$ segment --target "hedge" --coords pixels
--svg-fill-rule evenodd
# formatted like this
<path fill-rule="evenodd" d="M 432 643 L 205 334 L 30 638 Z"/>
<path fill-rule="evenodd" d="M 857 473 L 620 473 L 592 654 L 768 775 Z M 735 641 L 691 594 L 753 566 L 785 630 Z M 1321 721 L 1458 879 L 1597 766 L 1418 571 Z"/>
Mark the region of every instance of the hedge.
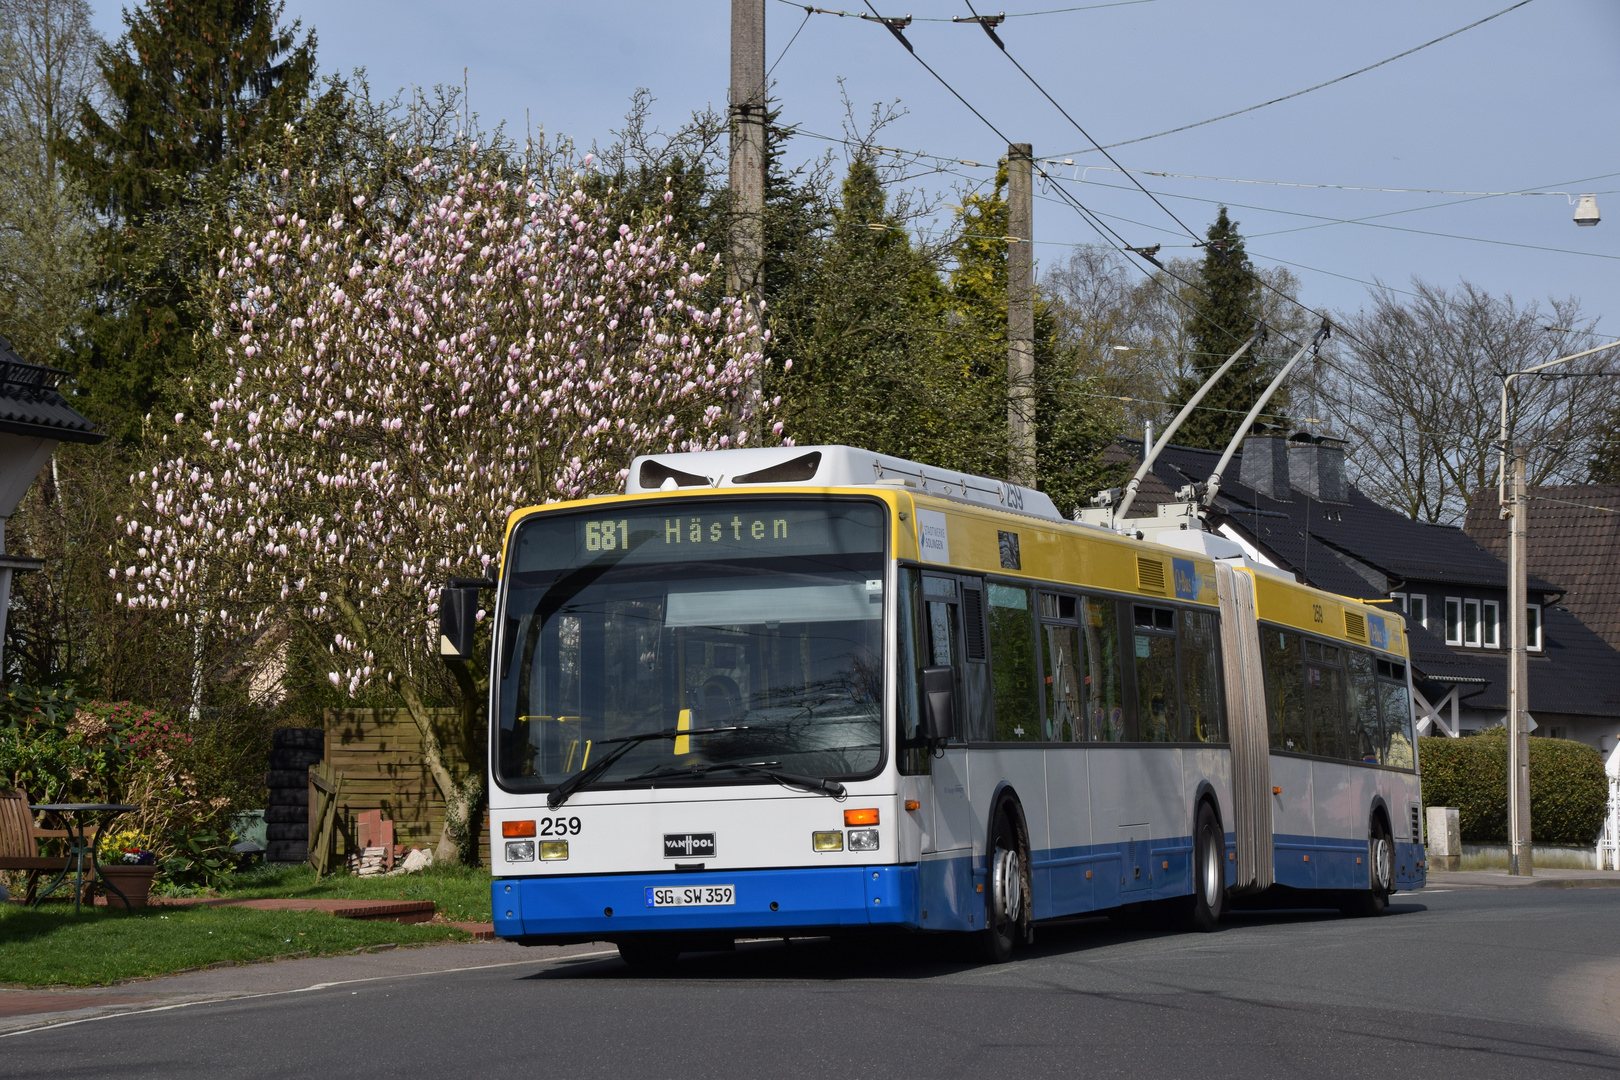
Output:
<path fill-rule="evenodd" d="M 1477 736 L 1460 738 L 1426 737 L 1418 739 L 1424 806 L 1458 807 L 1462 841 L 1482 843 L 1507 842 L 1507 743 L 1505 727 L 1495 727 Z M 1529 739 L 1532 840 L 1542 843 L 1587 845 L 1595 843 L 1605 816 L 1608 786 L 1601 756 L 1595 748 L 1569 740 L 1533 737 Z"/>

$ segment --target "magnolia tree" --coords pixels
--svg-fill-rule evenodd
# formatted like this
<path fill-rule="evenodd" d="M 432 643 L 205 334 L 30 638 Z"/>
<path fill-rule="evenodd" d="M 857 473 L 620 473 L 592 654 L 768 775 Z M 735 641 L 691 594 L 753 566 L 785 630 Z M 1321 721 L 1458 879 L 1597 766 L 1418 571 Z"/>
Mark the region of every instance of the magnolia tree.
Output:
<path fill-rule="evenodd" d="M 137 476 L 142 510 L 127 525 L 131 556 L 116 570 L 129 606 L 169 611 L 200 634 L 227 631 L 246 636 L 280 626 L 315 632 L 333 684 L 350 695 L 386 687 L 404 704 L 421 732 L 425 763 L 448 808 L 437 857 L 459 858 L 472 840 L 466 825 L 482 799 L 481 768 L 457 781 L 429 719 L 427 691 L 437 664 L 437 595 L 448 577 L 487 575 L 499 557 L 505 520 L 518 507 L 617 488 L 635 453 L 710 449 L 745 443 L 748 430 L 781 433 L 768 416 L 774 404 L 750 397 L 761 368 L 763 334 L 741 302 L 696 303 L 714 261 L 682 246 L 667 216 L 620 225 L 578 187 L 533 175 L 511 179 L 423 162 L 410 175 L 415 211 L 369 206 L 363 196 L 325 220 L 309 220 L 283 203 L 224 252 L 213 329 L 225 374 L 202 395 L 210 415 L 178 425 L 154 468 Z M 464 735 L 472 746 L 481 703 L 476 674 L 459 667 Z"/>

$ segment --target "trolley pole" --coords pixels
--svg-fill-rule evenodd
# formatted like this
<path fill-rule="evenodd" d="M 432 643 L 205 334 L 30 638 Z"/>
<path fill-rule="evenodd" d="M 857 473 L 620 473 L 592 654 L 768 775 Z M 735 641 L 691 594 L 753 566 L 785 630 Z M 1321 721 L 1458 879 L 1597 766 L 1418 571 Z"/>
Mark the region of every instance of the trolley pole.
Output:
<path fill-rule="evenodd" d="M 1509 703 L 1509 805 L 1510 875 L 1533 876 L 1529 782 L 1529 741 L 1527 629 L 1527 563 L 1528 501 L 1526 497 L 1525 458 L 1521 448 L 1505 444 L 1507 491 L 1502 512 L 1509 520 L 1509 582 L 1508 597 L 1510 638 Z"/>
<path fill-rule="evenodd" d="M 1031 488 L 1037 486 L 1034 366 L 1034 298 L 1032 173 L 1033 163 L 1031 143 L 1008 144 L 1008 402 L 1009 472 L 1012 483 Z"/>

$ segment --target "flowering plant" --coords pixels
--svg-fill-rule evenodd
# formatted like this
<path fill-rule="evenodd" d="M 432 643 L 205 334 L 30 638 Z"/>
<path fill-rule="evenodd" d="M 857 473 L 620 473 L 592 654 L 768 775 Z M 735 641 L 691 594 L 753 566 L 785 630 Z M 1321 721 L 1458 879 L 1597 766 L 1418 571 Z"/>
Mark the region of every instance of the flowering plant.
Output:
<path fill-rule="evenodd" d="M 223 374 L 195 390 L 208 415 L 190 426 L 181 415 L 157 465 L 131 478 L 142 493 L 142 510 L 126 522 L 131 551 L 112 576 L 128 584 L 120 599 L 132 607 L 167 611 L 199 633 L 218 629 L 246 636 L 289 624 L 316 634 L 332 684 L 351 696 L 379 681 L 397 693 L 422 731 L 424 763 L 447 803 L 446 835 L 464 826 L 476 791 L 456 786 L 428 717 L 425 672 L 437 670 L 437 593 L 450 576 L 485 576 L 499 557 L 506 518 L 519 507 L 618 487 L 634 454 L 739 445 L 753 429 L 781 434 L 756 391 L 765 338 L 752 311 L 738 299 L 707 308 L 696 303 L 714 263 L 700 245 L 684 250 L 667 214 L 618 224 L 574 176 L 484 167 L 472 153 L 458 166 L 422 159 L 393 196 L 310 210 L 306 188 L 284 171 L 254 229 L 237 228 L 222 261 L 211 331 Z M 480 698 L 468 680 L 460 687 L 465 706 Z M 441 838 L 440 859 L 456 852 Z"/>
<path fill-rule="evenodd" d="M 147 866 L 156 865 L 157 854 L 149 848 L 147 839 L 136 829 L 125 829 L 103 835 L 97 843 L 97 860 L 104 865 L 136 865 Z"/>

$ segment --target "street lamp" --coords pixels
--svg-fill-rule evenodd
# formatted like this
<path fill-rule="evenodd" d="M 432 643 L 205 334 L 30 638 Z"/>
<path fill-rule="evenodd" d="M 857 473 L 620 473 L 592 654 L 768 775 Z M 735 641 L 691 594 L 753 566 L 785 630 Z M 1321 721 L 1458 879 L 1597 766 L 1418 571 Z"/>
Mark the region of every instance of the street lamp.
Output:
<path fill-rule="evenodd" d="M 1508 809 L 1509 813 L 1510 875 L 1533 876 L 1528 767 L 1528 667 L 1526 623 L 1527 605 L 1527 506 L 1524 455 L 1509 443 L 1508 400 L 1512 380 L 1620 346 L 1620 340 L 1500 376 L 1502 381 L 1499 443 L 1502 455 L 1499 489 L 1500 516 L 1509 520 L 1509 572 L 1508 595 L 1510 649 L 1508 717 L 1509 741 Z"/>

